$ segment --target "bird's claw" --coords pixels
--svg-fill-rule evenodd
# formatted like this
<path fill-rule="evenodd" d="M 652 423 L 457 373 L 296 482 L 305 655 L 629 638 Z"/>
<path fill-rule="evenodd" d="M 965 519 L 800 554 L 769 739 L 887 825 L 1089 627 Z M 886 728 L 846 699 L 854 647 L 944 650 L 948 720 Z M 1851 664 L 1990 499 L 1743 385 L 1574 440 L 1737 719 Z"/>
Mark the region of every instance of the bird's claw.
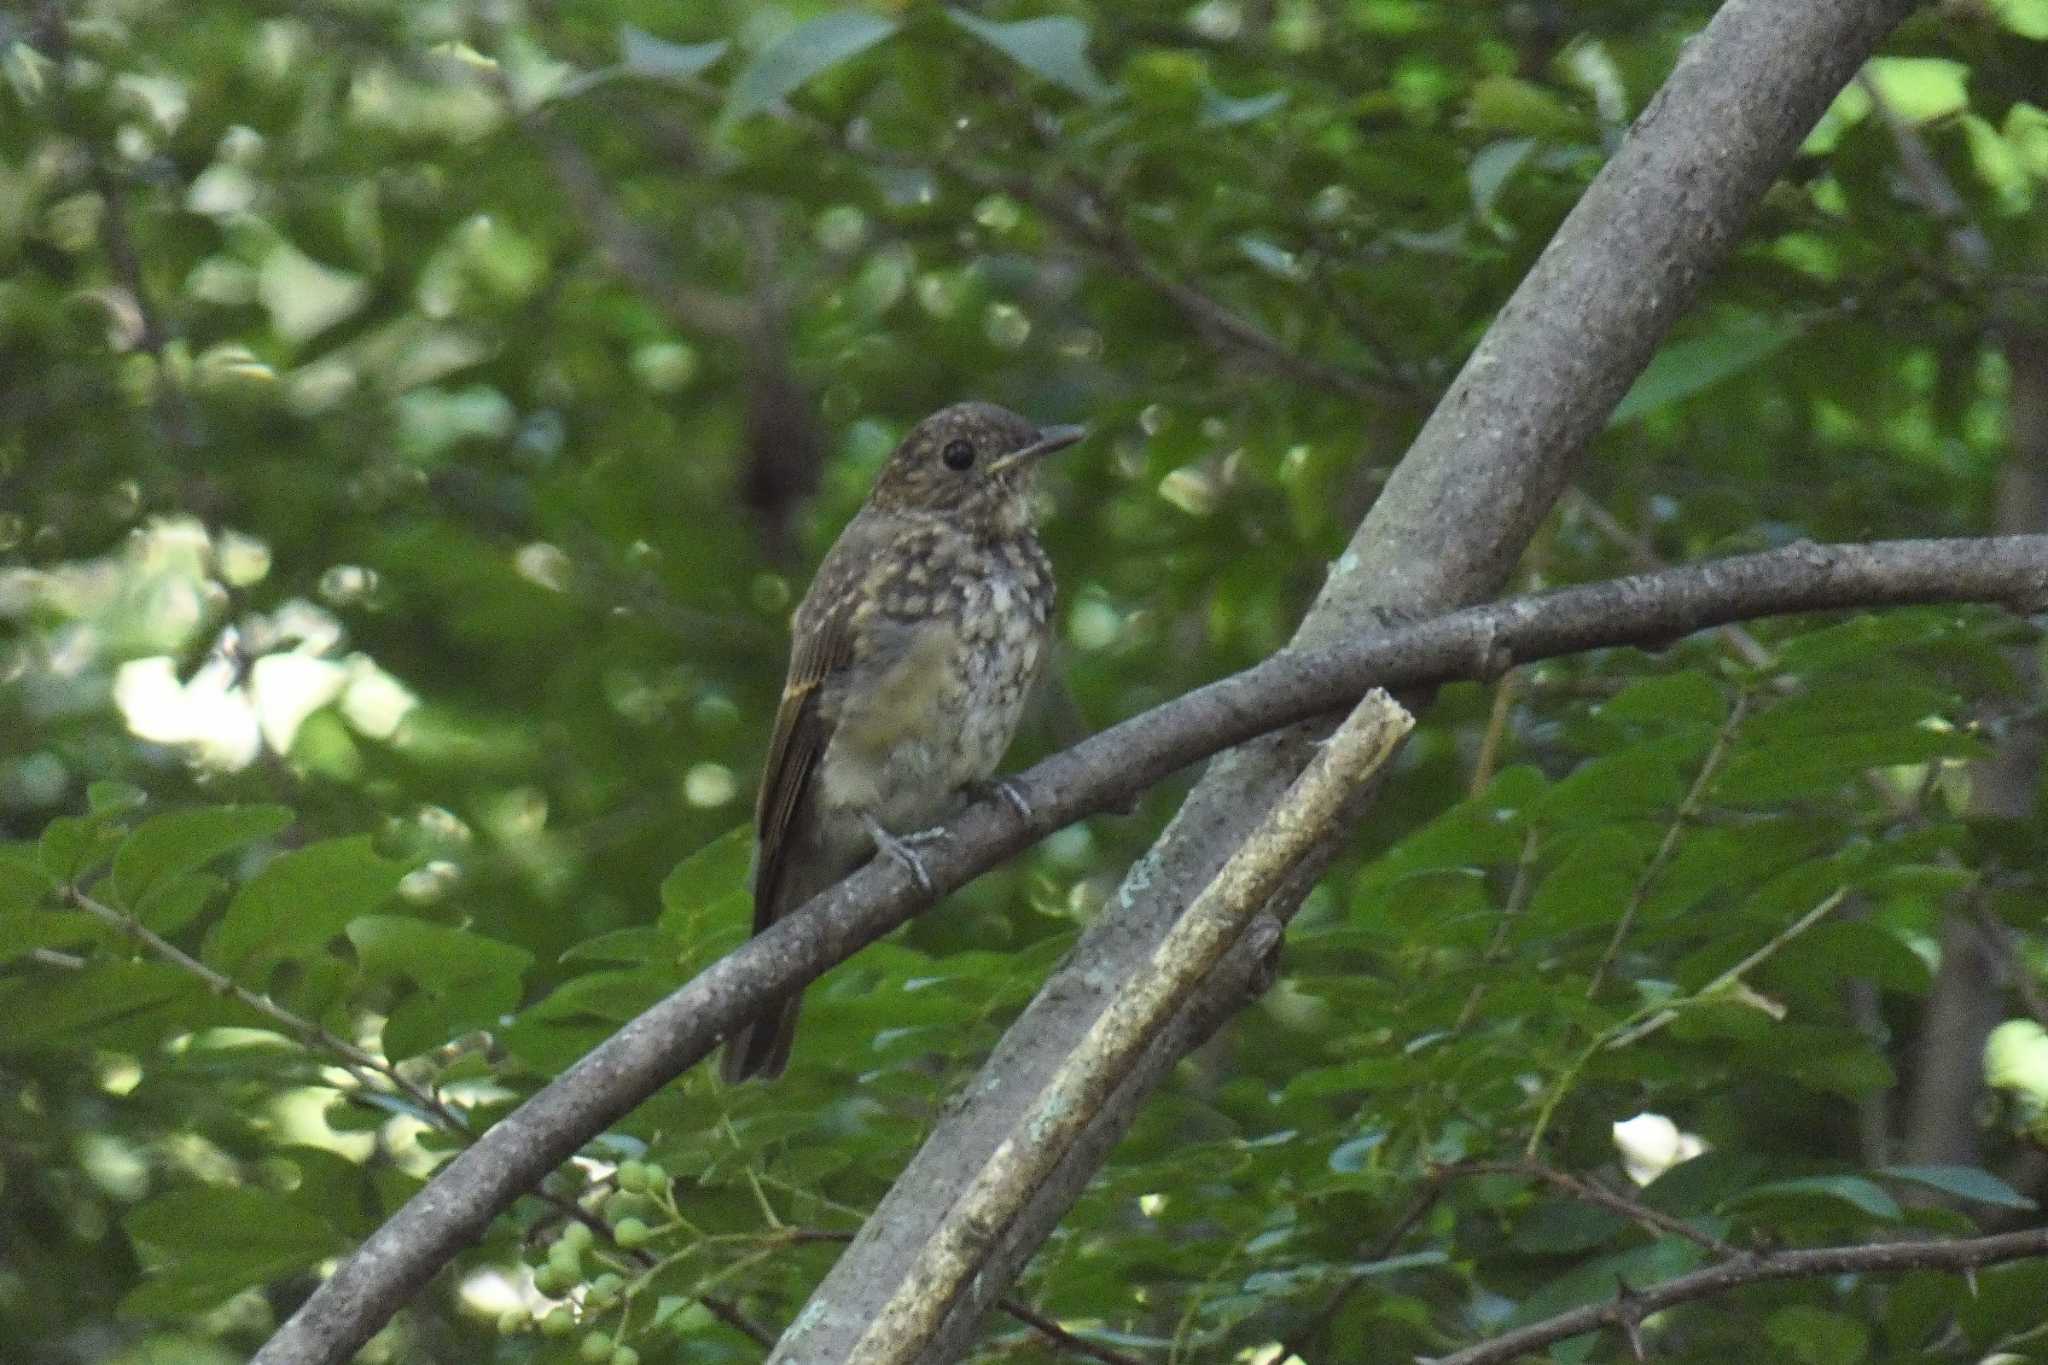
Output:
<path fill-rule="evenodd" d="M 1023 819 L 1030 820 L 1034 813 L 1033 808 L 1018 784 L 1007 778 L 987 780 L 973 784 L 968 793 L 977 801 L 993 796 L 999 796 Z"/>
<path fill-rule="evenodd" d="M 900 836 L 890 833 L 871 817 L 863 815 L 863 822 L 878 851 L 903 867 L 914 879 L 926 896 L 934 894 L 934 883 L 914 847 L 919 844 L 936 842 L 945 837 L 945 829 L 937 827 Z"/>

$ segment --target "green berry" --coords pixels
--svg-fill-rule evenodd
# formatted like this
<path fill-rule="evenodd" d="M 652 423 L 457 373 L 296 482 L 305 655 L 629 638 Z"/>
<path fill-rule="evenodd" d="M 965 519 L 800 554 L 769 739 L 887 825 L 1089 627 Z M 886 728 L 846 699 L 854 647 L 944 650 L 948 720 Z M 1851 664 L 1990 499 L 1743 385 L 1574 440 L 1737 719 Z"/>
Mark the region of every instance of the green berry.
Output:
<path fill-rule="evenodd" d="M 618 1166 L 615 1177 L 618 1188 L 622 1191 L 633 1193 L 644 1193 L 648 1187 L 647 1168 L 645 1163 L 635 1160 L 627 1160 Z"/>
<path fill-rule="evenodd" d="M 579 1252 L 588 1249 L 594 1241 L 594 1235 L 589 1225 L 572 1220 L 563 1227 L 560 1240 L 576 1248 Z"/>
<path fill-rule="evenodd" d="M 609 1196 L 603 1206 L 604 1216 L 613 1223 L 628 1217 L 643 1216 L 652 1211 L 654 1205 L 643 1195 L 622 1191 Z"/>
<path fill-rule="evenodd" d="M 541 1318 L 539 1325 L 539 1330 L 543 1336 L 554 1338 L 564 1337 L 573 1331 L 576 1325 L 576 1317 L 572 1310 L 565 1306 L 556 1306 Z"/>
<path fill-rule="evenodd" d="M 584 1336 L 578 1350 L 579 1357 L 590 1365 L 605 1365 L 611 1359 L 614 1343 L 609 1333 L 601 1330 L 593 1330 Z"/>
<path fill-rule="evenodd" d="M 547 1258 L 548 1267 L 568 1281 L 572 1282 L 580 1277 L 582 1272 L 581 1252 L 577 1246 L 566 1240 L 558 1240 L 549 1247 Z"/>
<path fill-rule="evenodd" d="M 526 1330 L 530 1323 L 530 1319 L 524 1308 L 507 1308 L 499 1314 L 496 1323 L 498 1334 L 508 1336 L 515 1335 Z"/>
<path fill-rule="evenodd" d="M 630 1217 L 619 1220 L 614 1229 L 614 1236 L 620 1247 L 631 1249 L 645 1245 L 653 1237 L 653 1231 L 646 1221 L 638 1217 Z"/>
<path fill-rule="evenodd" d="M 636 1349 L 625 1345 L 619 1345 L 612 1352 L 610 1358 L 610 1365 L 639 1365 L 639 1354 Z"/>

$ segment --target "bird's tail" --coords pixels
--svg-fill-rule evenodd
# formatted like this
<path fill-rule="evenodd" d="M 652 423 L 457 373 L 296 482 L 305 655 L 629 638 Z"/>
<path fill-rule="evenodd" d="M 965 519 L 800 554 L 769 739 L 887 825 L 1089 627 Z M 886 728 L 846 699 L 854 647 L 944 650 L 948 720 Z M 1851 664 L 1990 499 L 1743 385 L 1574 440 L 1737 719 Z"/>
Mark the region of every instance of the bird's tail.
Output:
<path fill-rule="evenodd" d="M 774 1079 L 783 1072 L 789 1059 L 801 1000 L 800 994 L 792 993 L 770 1001 L 757 1015 L 734 1031 L 726 1042 L 721 1064 L 722 1078 L 730 1084 L 755 1078 Z"/>

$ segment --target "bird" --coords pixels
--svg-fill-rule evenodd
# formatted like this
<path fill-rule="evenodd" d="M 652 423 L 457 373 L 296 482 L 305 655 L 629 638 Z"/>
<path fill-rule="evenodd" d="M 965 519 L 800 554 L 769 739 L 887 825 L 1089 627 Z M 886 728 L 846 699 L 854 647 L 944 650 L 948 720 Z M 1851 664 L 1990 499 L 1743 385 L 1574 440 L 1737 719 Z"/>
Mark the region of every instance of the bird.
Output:
<path fill-rule="evenodd" d="M 1050 562 L 1035 533 L 1032 495 L 1041 460 L 1082 440 L 1084 427 L 1038 425 L 996 404 L 969 401 L 946 406 L 914 425 L 884 462 L 865 501 L 829 549 L 793 616 L 791 656 L 757 798 L 753 933 L 759 934 L 879 853 L 902 863 L 930 894 L 930 880 L 915 849 L 991 782 L 1049 652 L 1055 584 Z M 727 1038 L 720 1071 L 727 1082 L 779 1076 L 789 1060 L 801 994 L 792 992 L 769 1001 Z"/>

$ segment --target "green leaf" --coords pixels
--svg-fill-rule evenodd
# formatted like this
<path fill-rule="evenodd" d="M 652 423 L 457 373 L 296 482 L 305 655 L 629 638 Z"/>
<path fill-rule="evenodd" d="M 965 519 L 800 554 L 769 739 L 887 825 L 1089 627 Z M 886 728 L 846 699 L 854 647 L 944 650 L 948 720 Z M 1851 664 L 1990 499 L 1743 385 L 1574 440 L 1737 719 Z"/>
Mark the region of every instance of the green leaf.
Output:
<path fill-rule="evenodd" d="M 1539 821 L 1602 823 L 1632 817 L 1664 818 L 1678 806 L 1711 742 L 1711 731 L 1705 727 L 1691 727 L 1684 732 L 1660 736 L 1584 762 L 1534 803 L 1530 814 Z"/>
<path fill-rule="evenodd" d="M 1855 1319 L 1810 1305 L 1794 1304 L 1778 1309 L 1765 1322 L 1766 1335 L 1801 1365 L 1852 1365 L 1866 1356 L 1869 1348 L 1868 1329 Z"/>
<path fill-rule="evenodd" d="M 1884 990 L 1924 995 L 1932 977 L 1927 963 L 1893 932 L 1866 921 L 1830 920 L 1812 927 L 1782 952 L 1772 966 L 1773 978 L 1788 974 L 1817 992 L 1838 990 L 1844 978 L 1861 977 Z"/>
<path fill-rule="evenodd" d="M 87 788 L 88 809 L 95 815 L 116 815 L 140 808 L 147 801 L 146 792 L 132 784 L 114 780 L 101 780 L 90 783 Z"/>
<path fill-rule="evenodd" d="M 347 1248 L 347 1240 L 330 1223 L 281 1195 L 251 1187 L 210 1187 L 175 1190 L 150 1200 L 131 1211 L 123 1222 L 148 1278 L 122 1301 L 123 1313 L 147 1316 L 179 1315 L 205 1311 L 233 1295 L 299 1272 Z"/>
<path fill-rule="evenodd" d="M 1518 1324 L 1539 1320 L 1584 1304 L 1611 1299 L 1620 1285 L 1641 1290 L 1695 1268 L 1704 1256 L 1698 1246 L 1674 1237 L 1658 1240 L 1647 1245 L 1583 1262 L 1523 1299 L 1509 1321 Z"/>
<path fill-rule="evenodd" d="M 2048 40 L 2048 0 L 1989 0 L 1989 7 L 2003 25 L 2019 36 L 2037 41 Z"/>
<path fill-rule="evenodd" d="M 1610 419 L 1610 426 L 1620 425 L 1658 408 L 1694 396 L 1767 359 L 1804 332 L 1801 324 L 1747 320 L 1707 336 L 1671 343 L 1660 350 L 1618 405 Z"/>
<path fill-rule="evenodd" d="M 886 39 L 897 30 L 897 23 L 868 12 L 848 10 L 821 15 L 786 34 L 754 58 L 735 80 L 720 120 L 727 125 L 764 111 L 820 73 Z"/>
<path fill-rule="evenodd" d="M 1719 727 L 1725 720 L 1730 706 L 1723 688 L 1699 669 L 1648 677 L 1631 682 L 1617 695 L 1596 707 L 1601 718 L 1648 724 L 1671 724 L 1679 721 Z"/>
<path fill-rule="evenodd" d="M 1886 1191 L 1866 1178 L 1850 1175 L 1836 1175 L 1788 1179 L 1754 1186 L 1735 1198 L 1734 1203 L 1743 1204 L 1793 1198 L 1817 1198 L 1842 1202 L 1874 1218 L 1893 1222 L 1903 1216 L 1900 1206 Z"/>
<path fill-rule="evenodd" d="M 1874 85 L 1893 114 L 1912 123 L 1924 123 L 1953 115 L 1967 107 L 1970 68 L 1962 62 L 1940 58 L 1918 57 L 1877 57 L 1866 64 L 1864 73 Z"/>
<path fill-rule="evenodd" d="M 162 885 L 151 895 L 146 910 L 138 913 L 138 918 L 151 929 L 163 934 L 173 933 L 194 920 L 225 884 L 223 879 L 209 873 L 200 872 L 187 874 Z"/>
<path fill-rule="evenodd" d="M 1118 93 L 1093 67 L 1087 56 L 1088 28 L 1079 20 L 1064 16 L 1053 16 L 1003 23 L 983 19 L 959 10 L 948 10 L 948 17 L 956 24 L 1005 54 L 1024 68 L 1092 102 L 1103 102 Z M 1255 118 L 1261 109 L 1245 116 Z"/>
<path fill-rule="evenodd" d="M 698 926 L 704 911 L 733 894 L 746 890 L 753 851 L 752 826 L 744 824 L 727 831 L 681 861 L 663 881 L 659 892 L 663 910 L 658 927 L 672 935 L 687 936 Z"/>
<path fill-rule="evenodd" d="M 1526 908 L 1523 932 L 1541 934 L 1608 922 L 1621 913 L 1649 861 L 1659 835 L 1647 825 L 1634 823 L 1597 829 L 1591 836 L 1575 841 L 1568 854 L 1542 876 Z"/>
<path fill-rule="evenodd" d="M 22 846 L 0 852 L 0 964 L 41 948 L 52 947 L 89 936 L 93 926 L 81 914 L 56 911 L 58 883 L 29 848 Z"/>
<path fill-rule="evenodd" d="M 1495 205 L 1501 192 L 1519 169 L 1526 164 L 1540 144 L 1534 138 L 1513 138 L 1492 142 L 1475 153 L 1467 169 L 1467 177 L 1474 215 L 1493 226 Z M 1503 223 L 1497 230 L 1508 230 Z"/>
<path fill-rule="evenodd" d="M 674 961 L 685 948 L 681 940 L 656 926 L 640 925 L 616 929 L 573 945 L 560 954 L 559 962 L 597 962 L 639 964 L 657 961 Z"/>
<path fill-rule="evenodd" d="M 1364 1169 L 1371 1153 L 1386 1141 L 1385 1132 L 1373 1132 L 1348 1140 L 1332 1150 L 1328 1160 L 1330 1170 L 1342 1174 L 1354 1174 Z"/>
<path fill-rule="evenodd" d="M 362 970 L 373 977 L 398 977 L 411 980 L 428 991 L 442 991 L 492 978 L 520 978 L 535 959 L 530 950 L 469 931 L 402 916 L 370 914 L 350 919 L 345 933 L 355 947 Z"/>
<path fill-rule="evenodd" d="M 105 1043 L 104 1031 L 143 1021 L 161 1008 L 196 999 L 211 999 L 199 979 L 165 963 L 134 961 L 95 961 L 82 970 L 36 975 L 0 981 L 0 1044 L 10 1047 L 54 1045 L 74 1048 L 82 1035 L 96 1035 L 95 1041 Z M 157 1042 L 155 1020 L 141 1032 L 149 1042 Z"/>
<path fill-rule="evenodd" d="M 114 855 L 112 881 L 118 905 L 144 916 L 151 899 L 173 880 L 197 870 L 223 854 L 278 833 L 291 821 L 293 813 L 283 806 L 270 805 L 204 807 L 170 812 L 145 821 L 128 836 Z"/>
<path fill-rule="evenodd" d="M 1941 1165 L 1895 1165 L 1881 1168 L 1879 1173 L 1891 1178 L 1916 1183 L 1961 1198 L 1988 1205 L 2030 1212 L 2038 1207 L 2035 1201 L 2021 1194 L 1995 1175 L 1975 1167 Z"/>
<path fill-rule="evenodd" d="M 51 905 L 61 883 L 23 846 L 0 851 L 0 913 L 34 911 Z"/>
<path fill-rule="evenodd" d="M 62 882 L 74 882 L 103 864 L 121 840 L 124 830 L 110 822 L 110 818 L 95 815 L 84 817 L 57 817 L 46 826 L 39 842 L 39 857 L 44 868 Z"/>
<path fill-rule="evenodd" d="M 1626 1220 L 1611 1211 L 1560 1198 L 1538 1202 L 1516 1221 L 1512 1241 L 1517 1249 L 1535 1254 L 1550 1255 L 1584 1252 L 1605 1243 L 1628 1226 Z"/>
<path fill-rule="evenodd" d="M 1681 1218 L 1707 1214 L 1747 1189 L 1763 1168 L 1763 1161 L 1752 1153 L 1720 1151 L 1707 1152 L 1667 1169 L 1641 1191 L 1641 1199 L 1651 1207 Z"/>
<path fill-rule="evenodd" d="M 207 941 L 206 961 L 246 982 L 260 982 L 278 962 L 315 953 L 353 918 L 374 912 L 395 890 L 404 868 L 375 854 L 368 835 L 321 842 L 277 857 L 241 888 Z"/>
<path fill-rule="evenodd" d="M 1471 126 L 1482 133 L 1568 140 L 1584 138 L 1593 131 L 1590 118 L 1542 85 L 1505 75 L 1486 76 L 1473 87 L 1466 113 Z"/>
<path fill-rule="evenodd" d="M 1498 863 L 1512 863 L 1521 855 L 1525 808 L 1539 800 L 1545 790 L 1541 772 L 1522 764 L 1503 770 L 1485 792 L 1454 805 L 1374 861 L 1358 878 L 1357 891 L 1361 894 L 1385 888 L 1421 873 L 1474 870 Z"/>
<path fill-rule="evenodd" d="M 725 39 L 693 44 L 679 44 L 658 38 L 629 23 L 621 23 L 618 31 L 622 63 L 633 74 L 672 80 L 684 80 L 699 74 L 717 62 L 728 51 L 729 43 Z"/>
<path fill-rule="evenodd" d="M 1211 88 L 1204 96 L 1199 122 L 1206 127 L 1233 127 L 1255 121 L 1285 106 L 1290 94 L 1282 89 L 1244 98 L 1230 98 Z"/>

